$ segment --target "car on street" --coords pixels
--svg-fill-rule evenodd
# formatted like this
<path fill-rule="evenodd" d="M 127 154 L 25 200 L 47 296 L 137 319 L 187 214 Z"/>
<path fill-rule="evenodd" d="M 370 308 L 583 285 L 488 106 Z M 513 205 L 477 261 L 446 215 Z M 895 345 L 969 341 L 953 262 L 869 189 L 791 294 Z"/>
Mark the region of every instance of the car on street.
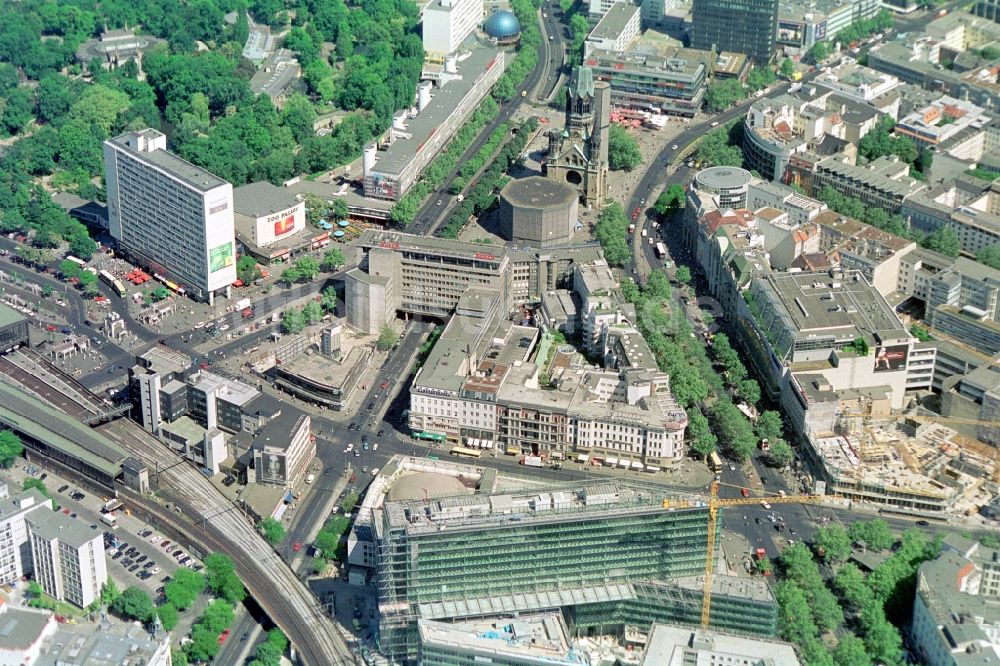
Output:
<path fill-rule="evenodd" d="M 675 144 L 672 146 L 672 150 L 677 150 L 679 146 L 677 145 L 679 144 Z"/>
<path fill-rule="evenodd" d="M 377 476 L 379 472 L 379 468 L 376 467 L 371 470 L 371 474 L 374 478 L 375 477 Z"/>
<path fill-rule="evenodd" d="M 372 450 L 377 452 L 379 445 L 377 442 L 372 445 Z"/>
<path fill-rule="evenodd" d="M 204 321 L 200 321 L 195 324 L 194 328 L 196 329 L 200 329 L 204 327 L 205 326 L 205 322 Z"/>
<path fill-rule="evenodd" d="M 769 510 L 772 508 L 770 504 L 766 501 L 762 501 L 760 504 L 765 510 Z"/>
<path fill-rule="evenodd" d="M 66 491 L 69 487 L 68 485 L 64 485 L 57 489 L 58 494 L 59 493 L 62 493 Z"/>
<path fill-rule="evenodd" d="M 121 559 L 123 555 L 121 551 L 117 551 L 112 555 L 112 559 L 115 560 Z"/>
<path fill-rule="evenodd" d="M 441 199 L 439 199 L 436 204 L 437 206 L 441 206 L 443 204 L 443 200 Z"/>
<path fill-rule="evenodd" d="M 292 550 L 295 552 L 299 552 L 301 549 L 301 543 L 297 542 L 293 544 Z"/>
<path fill-rule="evenodd" d="M 165 549 L 169 547 L 171 543 L 172 542 L 168 540 L 164 540 L 160 545 Z"/>
<path fill-rule="evenodd" d="M 930 525 L 929 521 L 923 520 L 917 520 L 915 524 L 919 526 L 925 527 Z"/>
<path fill-rule="evenodd" d="M 368 472 L 368 467 L 366 466 L 364 466 L 362 470 L 364 474 Z"/>
<path fill-rule="evenodd" d="M 384 434 L 384 430 L 381 429 L 377 431 L 376 436 L 378 437 L 382 437 Z"/>
<path fill-rule="evenodd" d="M 249 639 L 249 632 L 244 632 L 241 637 L 239 641 L 244 642 Z"/>
<path fill-rule="evenodd" d="M 129 573 L 133 573 L 140 568 L 140 564 L 132 564 L 128 569 Z"/>
<path fill-rule="evenodd" d="M 218 640 L 218 644 L 223 645 L 229 636 L 231 631 L 230 629 L 226 629 L 219 635 Z"/>
<path fill-rule="evenodd" d="M 140 555 L 137 559 L 136 561 L 140 563 L 144 562 L 149 558 L 145 555 Z"/>
<path fill-rule="evenodd" d="M 380 384 L 380 388 L 384 390 L 389 388 L 389 383 L 388 381 L 384 381 Z"/>
<path fill-rule="evenodd" d="M 349 429 L 350 431 L 354 431 L 358 429 L 358 426 L 356 422 L 351 422 L 349 425 Z"/>
<path fill-rule="evenodd" d="M 750 495 L 749 489 L 744 487 L 740 491 L 743 497 L 749 497 Z"/>
<path fill-rule="evenodd" d="M 366 451 L 368 451 L 370 447 L 369 443 L 365 442 L 363 445 L 363 449 Z"/>
<path fill-rule="evenodd" d="M 155 575 L 161 572 L 161 568 L 157 566 L 154 566 L 151 570 L 151 574 Z"/>

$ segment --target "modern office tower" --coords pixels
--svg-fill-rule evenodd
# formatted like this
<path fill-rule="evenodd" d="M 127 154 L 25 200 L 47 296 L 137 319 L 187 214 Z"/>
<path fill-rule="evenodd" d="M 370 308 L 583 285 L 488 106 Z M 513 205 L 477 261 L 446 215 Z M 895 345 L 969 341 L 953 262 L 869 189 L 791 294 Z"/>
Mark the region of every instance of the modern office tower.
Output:
<path fill-rule="evenodd" d="M 504 494 L 447 497 L 441 499 L 387 502 L 374 518 L 382 645 L 395 658 L 413 657 L 418 643 L 417 620 L 485 616 L 517 610 L 521 612 L 619 600 L 633 595 L 628 586 L 642 580 L 662 580 L 704 573 L 708 509 L 700 502 L 665 496 L 662 488 L 635 481 L 610 480 L 599 482 L 551 485 L 547 489 Z"/>
<path fill-rule="evenodd" d="M 232 283 L 236 280 L 233 193 L 231 184 L 167 151 L 165 135 L 153 129 L 127 133 L 104 142 L 104 151 L 110 235 L 118 242 L 120 251 L 176 287 L 175 291 L 212 303 L 218 293 L 229 295 Z"/>
<path fill-rule="evenodd" d="M 565 129 L 550 129 L 548 155 L 545 167 L 545 175 L 550 179 L 569 184 L 578 190 L 581 202 L 589 208 L 600 208 L 607 194 L 608 152 L 608 138 L 610 122 L 611 88 L 607 82 L 595 81 L 591 67 L 574 67 L 567 87 Z"/>
<path fill-rule="evenodd" d="M 694 0 L 692 7 L 692 32 L 691 47 L 697 49 L 743 53 L 761 65 L 767 64 L 771 59 L 777 27 L 778 0 L 736 0 L 729 2 L 718 0 Z"/>
<path fill-rule="evenodd" d="M 433 0 L 423 8 L 423 41 L 425 53 L 431 59 L 442 59 L 447 55 L 455 52 L 464 40 L 473 32 L 484 16 L 484 0 Z"/>
<path fill-rule="evenodd" d="M 28 520 L 28 528 L 34 567 L 34 575 L 47 594 L 60 601 L 66 601 L 84 609 L 100 597 L 101 589 L 108 577 L 101 531 L 89 529 L 81 522 L 57 512 L 34 513 Z"/>
<path fill-rule="evenodd" d="M 6 484 L 0 484 L 0 584 L 5 584 L 17 580 L 32 570 L 31 556 L 26 519 L 31 514 L 39 511 L 50 512 L 53 504 L 37 490 L 33 489 L 9 498 Z"/>

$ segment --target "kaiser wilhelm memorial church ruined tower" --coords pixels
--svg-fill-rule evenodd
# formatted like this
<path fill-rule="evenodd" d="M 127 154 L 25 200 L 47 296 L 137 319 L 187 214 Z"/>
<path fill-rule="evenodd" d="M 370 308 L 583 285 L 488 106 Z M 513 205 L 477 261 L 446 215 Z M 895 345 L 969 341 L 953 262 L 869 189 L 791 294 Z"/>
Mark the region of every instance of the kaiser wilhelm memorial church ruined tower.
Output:
<path fill-rule="evenodd" d="M 548 135 L 549 143 L 545 174 L 547 178 L 569 185 L 578 191 L 580 202 L 590 208 L 598 209 L 603 205 L 607 192 L 609 126 L 610 122 L 610 87 L 608 83 L 594 80 L 592 70 L 587 67 L 574 67 L 567 88 L 565 129 L 552 129 Z"/>

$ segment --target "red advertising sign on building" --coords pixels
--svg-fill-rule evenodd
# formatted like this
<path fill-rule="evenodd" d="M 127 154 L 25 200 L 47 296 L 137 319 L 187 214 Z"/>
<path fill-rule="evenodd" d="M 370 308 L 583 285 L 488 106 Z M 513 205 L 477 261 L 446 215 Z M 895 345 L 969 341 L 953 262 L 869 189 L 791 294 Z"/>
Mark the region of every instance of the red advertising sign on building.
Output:
<path fill-rule="evenodd" d="M 385 241 L 379 242 L 379 247 L 387 249 L 398 250 L 400 246 L 399 247 L 399 243 L 395 242 Z"/>
<path fill-rule="evenodd" d="M 475 260 L 492 261 L 496 260 L 496 256 L 492 254 L 481 252 L 477 252 L 474 256 Z"/>
<path fill-rule="evenodd" d="M 280 236 L 293 230 L 294 226 L 294 214 L 289 215 L 279 219 L 274 222 L 274 236 Z"/>

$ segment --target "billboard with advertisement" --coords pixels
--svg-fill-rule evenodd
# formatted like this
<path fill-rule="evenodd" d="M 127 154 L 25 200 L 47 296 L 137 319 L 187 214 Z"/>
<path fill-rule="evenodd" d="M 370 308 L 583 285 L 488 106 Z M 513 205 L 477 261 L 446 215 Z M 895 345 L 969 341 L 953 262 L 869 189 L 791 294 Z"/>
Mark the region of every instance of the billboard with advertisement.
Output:
<path fill-rule="evenodd" d="M 279 237 L 294 230 L 295 225 L 294 212 L 287 215 L 276 220 L 275 219 L 273 228 L 275 237 Z"/>
<path fill-rule="evenodd" d="M 788 21 L 779 21 L 777 29 L 777 42 L 781 44 L 786 44 L 792 46 L 800 46 L 803 44 L 804 24 L 798 22 Z"/>
<path fill-rule="evenodd" d="M 815 28 L 814 41 L 821 41 L 826 39 L 827 33 L 827 22 L 825 19 L 816 23 Z"/>
<path fill-rule="evenodd" d="M 233 265 L 234 263 L 233 242 L 228 242 L 209 250 L 209 271 L 212 273 L 222 270 Z"/>
<path fill-rule="evenodd" d="M 894 346 L 884 346 L 876 348 L 874 372 L 887 372 L 905 370 L 907 365 L 908 345 L 896 345 Z"/>

